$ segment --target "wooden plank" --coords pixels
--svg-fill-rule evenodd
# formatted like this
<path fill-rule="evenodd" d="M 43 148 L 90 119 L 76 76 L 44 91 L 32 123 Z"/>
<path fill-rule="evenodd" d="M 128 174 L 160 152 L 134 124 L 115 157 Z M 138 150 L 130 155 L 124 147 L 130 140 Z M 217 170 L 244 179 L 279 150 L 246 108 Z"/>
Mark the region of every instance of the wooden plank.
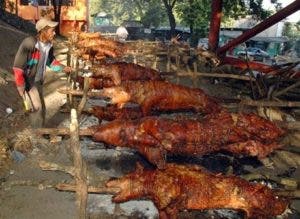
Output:
<path fill-rule="evenodd" d="M 89 89 L 89 83 L 90 79 L 88 77 L 84 77 L 84 83 L 83 96 L 80 103 L 78 107 L 78 118 L 81 114 L 83 109 L 86 104 L 87 100 L 87 93 Z"/>

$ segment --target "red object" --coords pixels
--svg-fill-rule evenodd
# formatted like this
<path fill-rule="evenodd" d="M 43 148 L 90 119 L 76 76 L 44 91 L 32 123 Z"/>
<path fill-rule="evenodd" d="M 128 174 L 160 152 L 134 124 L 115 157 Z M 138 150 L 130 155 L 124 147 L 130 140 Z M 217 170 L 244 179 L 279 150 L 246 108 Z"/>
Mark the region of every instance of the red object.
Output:
<path fill-rule="evenodd" d="M 289 5 L 279 11 L 273 15 L 263 21 L 254 27 L 240 35 L 240 36 L 230 41 L 230 42 L 223 46 L 217 49 L 217 53 L 219 54 L 223 54 L 227 52 L 227 51 L 235 46 L 244 42 L 261 32 L 272 26 L 283 19 L 292 14 L 300 9 L 300 1 L 296 0 Z"/>
<path fill-rule="evenodd" d="M 222 59 L 222 64 L 228 64 L 241 69 L 245 69 L 250 68 L 250 69 L 265 73 L 268 73 L 276 70 L 277 68 L 258 62 L 249 61 L 247 65 L 247 62 L 238 58 L 230 57 L 227 56 Z"/>
<path fill-rule="evenodd" d="M 169 154 L 202 155 L 221 150 L 225 150 L 236 154 L 240 154 L 262 158 L 266 156 L 280 146 L 276 141 L 285 133 L 270 121 L 264 119 L 253 114 L 231 114 L 226 112 L 222 112 L 217 114 L 209 116 L 202 121 L 183 119 L 176 121 L 171 119 L 156 117 L 147 117 L 137 120 L 116 120 L 97 127 L 97 131 L 93 135 L 94 140 L 117 146 L 134 148 L 146 157 L 151 162 L 161 168 L 165 166 L 165 156 L 168 152 Z"/>
<path fill-rule="evenodd" d="M 15 68 L 14 66 L 13 70 L 15 78 L 15 82 L 17 86 L 24 86 L 25 82 L 24 75 L 23 76 L 24 71 L 22 69 L 18 68 Z"/>
<path fill-rule="evenodd" d="M 154 169 L 156 170 L 146 170 L 139 165 L 135 171 L 126 175 L 119 179 L 111 180 L 106 183 L 107 187 L 121 190 L 113 197 L 113 201 L 118 203 L 136 199 L 149 199 L 153 201 L 159 212 L 159 219 L 176 219 L 179 211 L 188 210 L 228 209 L 243 210 L 246 214 L 246 218 L 272 218 L 283 213 L 288 206 L 288 202 L 284 199 L 275 195 L 272 190 L 265 186 L 260 184 L 254 184 L 235 176 L 226 176 L 219 174 L 213 174 L 195 165 L 185 165 L 167 164 L 164 170 Z"/>
<path fill-rule="evenodd" d="M 209 39 L 209 43 L 208 43 L 210 51 L 215 52 L 218 47 L 219 37 L 220 26 L 221 22 L 222 12 L 222 8 L 223 0 L 213 0 L 211 3 L 211 11 L 212 11 L 210 23 Z"/>
<path fill-rule="evenodd" d="M 103 96 L 111 98 L 111 103 L 121 106 L 128 102 L 131 102 L 139 104 L 141 108 L 144 115 L 148 115 L 153 109 L 162 111 L 169 110 L 186 110 L 190 109 L 194 110 L 198 112 L 211 113 L 218 112 L 221 110 L 221 106 L 217 103 L 215 99 L 207 95 L 200 89 L 192 88 L 174 84 L 163 81 L 124 81 L 121 85 L 109 88 L 104 88 L 102 94 Z"/>

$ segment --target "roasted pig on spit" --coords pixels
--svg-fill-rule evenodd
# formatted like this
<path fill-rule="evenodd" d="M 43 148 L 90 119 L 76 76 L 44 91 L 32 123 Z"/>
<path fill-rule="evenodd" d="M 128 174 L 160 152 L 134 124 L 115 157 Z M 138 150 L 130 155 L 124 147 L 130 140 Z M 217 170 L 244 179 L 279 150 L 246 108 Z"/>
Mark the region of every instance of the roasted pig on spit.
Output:
<path fill-rule="evenodd" d="M 238 155 L 256 156 L 262 158 L 266 156 L 281 145 L 276 142 L 285 133 L 270 121 L 264 119 L 253 114 L 232 114 L 225 112 L 209 116 L 201 121 L 184 119 L 177 121 L 171 119 L 155 117 L 145 117 L 141 119 L 133 120 L 117 120 L 95 127 L 93 137 L 94 141 L 104 142 L 111 145 L 134 148 L 147 158 L 151 162 L 160 168 L 164 168 L 165 162 L 165 154 L 202 155 L 217 151 L 223 150 L 231 152 Z"/>
<path fill-rule="evenodd" d="M 111 98 L 111 104 L 118 104 L 119 107 L 122 107 L 125 103 L 130 102 L 136 103 L 140 105 L 142 109 L 143 115 L 148 115 L 152 109 L 162 110 L 186 110 L 190 109 L 194 110 L 198 112 L 211 113 L 215 113 L 220 111 L 221 107 L 213 98 L 208 96 L 200 89 L 191 88 L 179 85 L 172 84 L 164 81 L 124 81 L 121 85 L 109 88 L 105 88 L 101 91 L 103 96 Z"/>
<path fill-rule="evenodd" d="M 92 48 L 102 46 L 108 47 L 114 49 L 120 49 L 125 50 L 126 46 L 124 43 L 123 43 L 102 37 L 97 37 L 99 38 L 89 38 L 81 40 L 78 41 L 76 45 L 80 48 Z"/>
<path fill-rule="evenodd" d="M 114 86 L 119 85 L 124 81 L 132 80 L 134 81 L 139 80 L 143 81 L 148 80 L 162 80 L 162 79 L 157 71 L 150 68 L 148 68 L 132 63 L 119 62 L 115 63 L 105 64 L 94 67 L 90 69 L 93 73 L 93 77 L 90 78 L 90 88 L 95 89 L 101 89 L 105 87 L 110 87 Z M 83 77 L 78 77 L 77 80 L 82 87 L 84 79 Z"/>
<path fill-rule="evenodd" d="M 93 73 L 94 77 L 108 77 L 112 79 L 112 80 L 116 82 L 116 85 L 120 85 L 121 81 L 130 80 L 163 80 L 160 76 L 159 72 L 153 69 L 141 66 L 137 64 L 131 63 L 121 62 L 117 62 L 115 63 L 109 63 L 97 66 L 92 67 L 91 70 Z"/>
<path fill-rule="evenodd" d="M 126 45 L 120 42 L 109 39 L 103 37 L 98 33 L 78 33 L 78 35 L 76 43 L 76 47 L 78 48 L 77 53 L 77 55 L 83 58 L 92 60 L 93 59 L 99 59 L 100 61 L 103 57 L 111 57 L 115 58 L 123 55 L 126 51 Z"/>
<path fill-rule="evenodd" d="M 100 32 L 90 33 L 92 32 L 79 32 L 78 35 L 78 39 L 79 41 L 87 39 L 100 38 L 101 36 Z"/>
<path fill-rule="evenodd" d="M 141 109 L 138 107 L 125 107 L 121 109 L 117 108 L 115 105 L 111 105 L 111 106 L 104 107 L 100 106 L 95 106 L 91 108 L 88 109 L 87 112 L 93 115 L 99 119 L 99 120 L 103 120 L 110 121 L 118 119 L 137 119 L 143 117 Z"/>
<path fill-rule="evenodd" d="M 115 85 L 114 81 L 108 78 L 100 77 L 97 78 L 91 77 L 88 78 L 89 82 L 89 88 L 92 89 L 100 89 L 106 87 L 111 87 L 115 86 Z M 84 77 L 80 76 L 79 75 L 76 79 L 76 82 L 78 82 L 80 88 L 83 88 L 84 84 Z"/>
<path fill-rule="evenodd" d="M 103 56 L 106 57 L 110 57 L 114 58 L 122 56 L 124 53 L 124 51 L 118 48 L 113 48 L 105 46 L 96 46 L 92 48 L 82 48 L 77 50 L 76 53 L 78 56 L 83 58 L 86 59 L 85 57 L 88 56 L 89 58 L 87 59 L 91 60 L 95 58 L 95 57 L 99 57 Z"/>
<path fill-rule="evenodd" d="M 197 166 L 190 165 L 186 166 L 173 164 L 167 164 L 165 170 L 145 170 L 139 164 L 135 172 L 129 174 L 119 179 L 111 180 L 107 182 L 106 186 L 110 188 L 116 188 L 121 190 L 113 197 L 113 201 L 118 203 L 136 199 L 146 198 L 153 201 L 159 212 L 159 219 L 177 218 L 178 211 L 186 210 L 229 209 L 242 210 L 248 218 L 258 219 L 259 218 L 271 218 L 284 212 L 288 205 L 287 200 L 276 196 L 272 190 L 267 187 L 260 184 L 253 184 L 243 179 L 233 176 L 224 176 L 220 174 L 212 174 Z"/>

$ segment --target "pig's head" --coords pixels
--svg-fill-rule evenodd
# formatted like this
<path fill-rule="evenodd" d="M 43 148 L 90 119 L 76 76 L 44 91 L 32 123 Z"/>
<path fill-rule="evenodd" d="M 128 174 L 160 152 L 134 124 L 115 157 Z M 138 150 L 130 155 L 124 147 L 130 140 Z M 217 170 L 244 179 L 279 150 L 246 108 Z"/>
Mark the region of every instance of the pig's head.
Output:
<path fill-rule="evenodd" d="M 108 97 L 112 100 L 109 101 L 113 104 L 123 105 L 124 104 L 130 101 L 131 97 L 129 93 L 121 86 L 116 86 L 114 87 L 108 88 L 104 88 L 103 91 L 103 96 Z"/>
<path fill-rule="evenodd" d="M 98 126 L 97 130 L 93 135 L 93 139 L 96 141 L 100 142 L 104 142 L 108 144 L 119 146 L 127 146 L 128 131 L 130 131 L 131 123 L 127 122 L 123 120 L 115 120 L 99 126 Z"/>
<path fill-rule="evenodd" d="M 93 70 L 97 76 L 100 76 L 109 78 L 113 81 L 115 85 L 120 85 L 121 83 L 121 77 L 118 69 L 117 66 L 113 65 L 103 65 L 95 67 L 94 66 Z"/>
<path fill-rule="evenodd" d="M 113 180 L 109 180 L 105 185 L 109 188 L 113 188 L 121 190 L 113 197 L 113 201 L 116 202 L 123 202 L 128 201 L 133 199 L 137 199 L 143 197 L 147 195 L 147 185 L 151 185 L 151 181 L 152 177 L 149 177 L 150 172 L 149 171 L 145 171 L 143 167 L 139 164 L 137 164 L 137 167 L 135 172 L 128 174 L 125 176 L 121 178 Z"/>

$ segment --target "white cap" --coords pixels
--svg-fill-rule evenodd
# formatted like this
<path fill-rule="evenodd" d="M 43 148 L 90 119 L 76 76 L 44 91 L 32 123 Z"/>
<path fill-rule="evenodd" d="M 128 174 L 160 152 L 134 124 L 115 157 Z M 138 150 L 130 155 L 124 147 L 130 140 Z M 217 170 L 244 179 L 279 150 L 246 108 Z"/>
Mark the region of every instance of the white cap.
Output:
<path fill-rule="evenodd" d="M 41 18 L 36 24 L 36 30 L 39 32 L 43 29 L 48 26 L 51 27 L 56 27 L 58 24 L 58 22 L 56 22 L 49 20 L 45 18 Z"/>

